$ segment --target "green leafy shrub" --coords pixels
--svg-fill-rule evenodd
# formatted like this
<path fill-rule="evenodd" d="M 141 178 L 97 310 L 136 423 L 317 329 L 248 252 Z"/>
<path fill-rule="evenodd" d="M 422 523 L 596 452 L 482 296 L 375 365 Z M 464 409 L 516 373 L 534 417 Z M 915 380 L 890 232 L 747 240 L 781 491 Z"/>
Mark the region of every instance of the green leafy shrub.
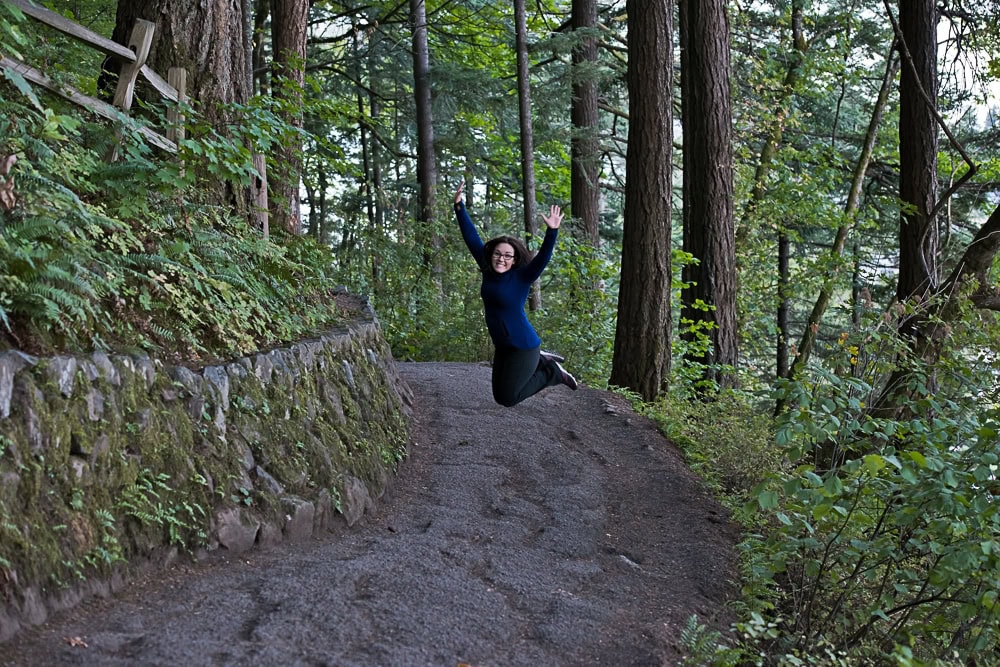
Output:
<path fill-rule="evenodd" d="M 819 372 L 782 386 L 780 398 L 789 401 L 789 408 L 779 420 L 776 440 L 798 467 L 775 475 L 756 490 L 755 501 L 769 530 L 751 537 L 743 547 L 754 553 L 753 581 L 761 600 L 760 617 L 770 630 L 753 635 L 775 664 L 831 664 L 818 656 L 835 656 L 843 664 L 988 664 L 1000 659 L 1000 554 L 997 471 L 1000 460 L 1000 407 L 992 399 L 997 368 L 988 346 L 989 330 L 957 326 L 953 330 L 956 354 L 940 356 L 932 366 L 897 356 L 898 368 L 908 368 L 907 381 L 894 395 L 903 402 L 902 419 L 876 418 L 867 400 L 878 393 L 866 380 L 845 371 L 856 367 L 864 345 L 841 340 L 842 354 L 831 361 L 845 373 Z M 880 346 L 882 337 L 868 335 L 862 342 Z M 832 442 L 839 454 L 829 457 Z M 900 350 L 891 340 L 886 348 Z"/>
<path fill-rule="evenodd" d="M 783 466 L 783 453 L 773 442 L 771 418 L 740 392 L 727 390 L 714 394 L 710 400 L 693 400 L 685 394 L 667 394 L 652 404 L 642 406 L 643 411 L 655 421 L 666 436 L 681 448 L 690 467 L 718 491 L 734 500 L 731 505 L 734 509 L 742 506 L 752 490 L 764 480 L 770 472 Z"/>

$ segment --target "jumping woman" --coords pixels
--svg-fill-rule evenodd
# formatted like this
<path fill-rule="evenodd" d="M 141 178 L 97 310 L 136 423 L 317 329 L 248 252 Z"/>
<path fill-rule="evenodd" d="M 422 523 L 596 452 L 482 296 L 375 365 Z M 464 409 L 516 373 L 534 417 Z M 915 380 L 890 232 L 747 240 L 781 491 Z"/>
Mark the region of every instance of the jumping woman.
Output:
<path fill-rule="evenodd" d="M 538 254 L 532 257 L 521 240 L 510 236 L 500 236 L 483 243 L 466 210 L 462 199 L 464 180 L 456 191 L 454 202 L 456 215 L 463 238 L 482 274 L 481 294 L 487 327 L 495 349 L 492 373 L 492 388 L 495 402 L 506 407 L 513 406 L 547 387 L 562 384 L 576 391 L 579 383 L 560 364 L 565 358 L 542 350 L 540 339 L 528 320 L 524 307 L 532 283 L 538 279 L 551 258 L 563 215 L 559 206 L 552 205 L 548 216 L 541 215 L 547 229 Z"/>

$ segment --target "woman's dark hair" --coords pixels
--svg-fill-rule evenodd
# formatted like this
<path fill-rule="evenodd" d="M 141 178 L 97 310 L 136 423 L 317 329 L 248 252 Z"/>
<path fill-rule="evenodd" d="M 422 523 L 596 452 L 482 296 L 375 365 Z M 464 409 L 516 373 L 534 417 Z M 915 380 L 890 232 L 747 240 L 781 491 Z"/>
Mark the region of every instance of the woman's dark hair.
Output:
<path fill-rule="evenodd" d="M 505 235 L 491 239 L 484 244 L 483 255 L 483 261 L 484 265 L 481 270 L 493 272 L 492 261 L 492 256 L 497 245 L 503 243 L 507 243 L 513 247 L 515 256 L 511 266 L 512 269 L 518 267 L 523 263 L 529 262 L 534 255 L 527 248 L 522 240 L 515 237 Z"/>

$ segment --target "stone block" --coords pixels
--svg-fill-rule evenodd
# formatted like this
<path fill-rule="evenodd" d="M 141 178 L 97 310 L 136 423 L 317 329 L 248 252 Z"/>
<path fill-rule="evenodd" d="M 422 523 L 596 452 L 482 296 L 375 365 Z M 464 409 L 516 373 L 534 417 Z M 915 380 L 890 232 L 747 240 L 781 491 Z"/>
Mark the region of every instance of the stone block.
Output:
<path fill-rule="evenodd" d="M 285 510 L 283 532 L 285 539 L 292 541 L 302 540 L 311 536 L 313 532 L 313 526 L 315 514 L 315 505 L 311 502 L 298 497 L 289 496 L 282 498 L 282 505 Z"/>
<path fill-rule="evenodd" d="M 216 515 L 216 533 L 220 546 L 235 553 L 242 553 L 252 548 L 256 541 L 258 532 L 261 527 L 260 521 L 250 517 L 244 517 L 242 512 L 237 507 L 220 510 Z"/>

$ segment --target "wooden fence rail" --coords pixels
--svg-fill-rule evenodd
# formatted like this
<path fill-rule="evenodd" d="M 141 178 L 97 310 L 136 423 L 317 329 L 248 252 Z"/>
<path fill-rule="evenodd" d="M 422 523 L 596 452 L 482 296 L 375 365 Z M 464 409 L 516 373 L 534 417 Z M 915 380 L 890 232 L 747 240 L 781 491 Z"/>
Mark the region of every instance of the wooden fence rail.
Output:
<path fill-rule="evenodd" d="M 124 64 L 121 69 L 112 104 L 86 95 L 70 87 L 54 82 L 42 72 L 22 62 L 6 57 L 0 58 L 0 66 L 13 73 L 103 117 L 113 121 L 127 120 L 133 102 L 135 85 L 140 74 L 163 99 L 177 103 L 186 101 L 186 71 L 182 68 L 170 68 L 167 81 L 145 64 L 155 28 L 152 22 L 138 20 L 132 31 L 128 48 L 99 35 L 50 10 L 34 5 L 28 0 L 3 0 L 17 7 L 27 16 L 117 59 Z M 137 130 L 152 144 L 171 153 L 177 153 L 177 142 L 184 138 L 183 118 L 171 109 L 168 115 L 169 125 L 164 136 L 146 126 L 137 126 Z M 117 156 L 117 147 L 107 159 L 114 160 Z"/>

